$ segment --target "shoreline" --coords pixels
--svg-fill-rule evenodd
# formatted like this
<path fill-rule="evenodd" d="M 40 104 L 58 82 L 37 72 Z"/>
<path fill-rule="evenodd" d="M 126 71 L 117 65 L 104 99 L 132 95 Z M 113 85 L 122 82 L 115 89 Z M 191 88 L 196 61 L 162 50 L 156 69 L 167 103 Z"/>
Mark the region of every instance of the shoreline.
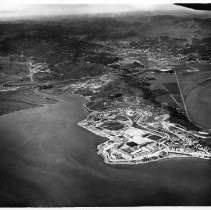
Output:
<path fill-rule="evenodd" d="M 153 162 L 157 162 L 157 161 L 173 159 L 177 158 L 194 158 L 206 160 L 210 160 L 210 158 L 195 156 L 190 155 L 186 154 L 182 155 L 176 155 L 172 157 L 166 157 L 158 158 L 153 160 L 147 161 L 138 160 L 124 161 L 110 161 L 107 156 L 108 155 L 104 154 L 100 147 L 101 144 L 100 143 L 97 147 L 97 154 L 101 156 L 103 159 L 104 163 L 108 164 L 109 165 L 132 165 L 145 164 Z M 101 137 L 107 138 L 108 140 L 106 141 L 112 140 L 106 135 L 101 135 L 100 133 L 96 132 L 93 130 L 81 124 L 82 120 L 78 122 L 77 121 L 77 125 L 87 130 L 92 133 Z M 87 102 L 81 104 L 82 108 L 83 108 L 90 113 L 93 112 L 94 112 L 94 110 L 90 110 L 86 105 Z M 87 98 L 82 95 L 73 93 L 76 90 L 73 90 L 72 93 L 76 96 L 82 97 L 83 99 L 88 100 Z M 86 119 L 85 117 L 84 121 Z"/>
<path fill-rule="evenodd" d="M 208 128 L 199 124 L 199 123 L 195 121 L 197 120 L 192 119 L 191 114 L 190 116 L 189 110 L 187 106 L 187 102 L 186 101 L 189 93 L 193 91 L 192 90 L 196 88 L 204 83 L 205 83 L 211 79 L 211 77 L 210 77 L 203 81 L 196 84 L 192 87 L 185 93 L 182 92 L 182 90 L 180 82 L 178 78 L 178 75 L 177 70 L 174 70 L 175 74 L 175 76 L 177 83 L 179 89 L 183 104 L 186 114 L 186 115 L 190 122 L 191 122 L 199 128 L 204 130 L 205 131 L 210 132 L 211 130 L 211 128 Z"/>
<path fill-rule="evenodd" d="M 89 99 L 88 99 L 82 95 L 74 93 L 74 92 L 76 89 L 72 91 L 72 93 L 75 97 L 76 96 L 83 98 L 83 100 L 87 100 L 86 101 L 85 103 L 81 103 L 81 107 L 85 109 L 85 110 L 89 112 L 93 112 L 94 110 L 89 109 L 86 105 L 87 102 L 89 102 Z M 80 121 L 78 122 L 76 123 L 78 124 L 80 122 L 82 122 Z"/>
<path fill-rule="evenodd" d="M 179 156 L 169 157 L 159 158 L 155 160 L 146 161 L 144 162 L 140 160 L 141 161 L 134 162 L 124 161 L 126 162 L 121 161 L 123 162 L 116 162 L 108 161 L 108 159 L 104 157 L 106 156 L 102 155 L 104 154 L 100 152 L 101 153 L 96 153 L 99 155 L 103 158 L 104 162 L 105 163 L 109 165 L 133 165 L 148 164 L 153 162 L 157 162 L 162 161 L 173 159 L 191 158 L 193 158 L 205 160 L 210 160 L 209 158 L 195 157 L 197 156 L 192 157 L 194 156 Z"/>
<path fill-rule="evenodd" d="M 207 160 L 210 160 L 210 158 L 193 156 L 187 154 L 181 155 L 176 155 L 172 157 L 166 157 L 158 158 L 147 161 L 143 161 L 142 159 L 138 160 L 134 160 L 116 161 L 110 161 L 106 154 L 104 154 L 103 150 L 100 148 L 101 144 L 98 145 L 97 146 L 97 154 L 103 158 L 104 163 L 108 164 L 109 165 L 131 165 L 146 164 L 152 162 L 156 162 L 158 161 L 171 159 L 178 158 L 195 158 Z M 100 133 L 93 130 L 86 126 L 81 124 L 81 122 L 87 118 L 88 114 L 89 114 L 95 111 L 90 109 L 86 106 L 86 103 L 90 101 L 89 98 L 82 96 L 84 95 L 76 94 L 75 91 L 77 89 L 73 89 L 70 91 L 73 96 L 79 97 L 83 99 L 83 101 L 81 101 L 81 108 L 88 112 L 85 119 L 78 121 L 76 124 L 81 127 L 96 135 L 107 139 L 108 140 L 106 141 L 111 140 L 109 136 L 110 135 L 101 135 Z M 42 107 L 48 104 L 43 104 L 41 105 L 36 106 L 38 107 Z M 51 96 L 51 97 L 47 94 L 49 98 L 55 99 L 55 97 Z M 62 101 L 57 98 L 57 103 Z M 37 108 L 35 107 L 33 108 L 28 108 L 31 109 Z M 18 111 L 22 111 L 20 110 L 16 110 Z M 11 113 L 17 112 L 15 111 Z M 8 114 L 10 114 L 9 112 Z"/>
<path fill-rule="evenodd" d="M 164 160 L 183 158 L 194 158 L 206 160 L 211 160 L 208 158 L 200 157 L 188 155 L 184 156 L 183 155 L 179 156 L 167 157 L 160 158 L 153 160 L 148 161 L 144 161 L 140 160 L 141 161 L 133 162 L 136 160 L 128 161 L 118 161 L 120 162 L 113 161 L 109 161 L 109 160 L 106 155 L 104 155 L 103 151 L 98 147 L 100 147 L 100 143 L 97 147 L 97 154 L 103 158 L 104 163 L 108 164 L 109 165 L 132 165 L 145 164 L 153 162 L 156 162 Z M 94 134 L 108 139 L 109 141 L 110 139 L 108 137 L 100 135 L 89 129 L 84 126 L 80 125 L 81 120 L 76 124 L 79 126 L 85 129 Z"/>
<path fill-rule="evenodd" d="M 101 144 L 100 143 L 97 147 L 97 154 L 103 158 L 104 163 L 108 164 L 109 165 L 132 165 L 145 164 L 153 162 L 156 162 L 164 160 L 183 158 L 194 158 L 206 160 L 210 160 L 210 158 L 200 157 L 190 155 L 186 154 L 182 155 L 176 155 L 172 157 L 166 157 L 158 158 L 153 160 L 147 161 L 138 160 L 124 161 L 110 161 L 107 156 L 108 155 L 104 154 L 100 147 Z M 89 128 L 81 124 L 82 120 L 78 122 L 77 121 L 77 125 L 85 129 L 94 134 L 108 139 L 107 141 L 110 140 L 109 136 L 105 135 L 101 135 L 100 133 L 96 132 Z M 87 102 L 81 104 L 82 108 L 83 108 L 90 113 L 95 111 L 90 109 L 86 106 L 86 104 Z M 89 99 L 88 99 L 82 95 L 74 93 L 75 90 L 73 90 L 72 93 L 73 95 L 81 97 L 84 99 L 89 101 Z M 86 119 L 85 117 L 84 121 Z"/>

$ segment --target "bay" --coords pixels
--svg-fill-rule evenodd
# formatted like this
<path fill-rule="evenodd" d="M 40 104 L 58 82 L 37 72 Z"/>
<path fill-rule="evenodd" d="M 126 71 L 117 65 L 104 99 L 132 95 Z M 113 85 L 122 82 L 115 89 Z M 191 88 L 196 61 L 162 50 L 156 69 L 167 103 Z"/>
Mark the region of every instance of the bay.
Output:
<path fill-rule="evenodd" d="M 80 106 L 83 99 L 77 96 L 71 95 L 65 101 L 55 104 L 42 107 L 24 110 L 1 116 L 0 119 L 0 206 L 37 206 L 48 207 L 71 206 L 130 206 L 163 205 L 210 205 L 211 189 L 211 162 L 207 160 L 194 159 L 190 158 L 186 159 L 173 159 L 139 165 L 123 165 L 119 166 L 113 165 L 106 165 L 101 157 L 97 155 L 96 150 L 97 145 L 106 140 L 78 126 L 77 122 L 85 118 L 88 113 Z"/>

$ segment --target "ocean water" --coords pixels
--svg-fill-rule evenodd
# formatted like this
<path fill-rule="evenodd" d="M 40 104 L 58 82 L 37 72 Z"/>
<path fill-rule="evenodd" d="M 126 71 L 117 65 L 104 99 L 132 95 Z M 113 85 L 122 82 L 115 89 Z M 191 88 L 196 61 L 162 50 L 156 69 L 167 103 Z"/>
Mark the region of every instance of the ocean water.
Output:
<path fill-rule="evenodd" d="M 75 96 L 70 96 L 67 102 L 63 102 L 38 108 L 30 109 L 16 112 L 6 115 L 0 116 L 0 206 L 38 206 L 46 207 L 71 206 L 130 206 L 163 205 L 211 205 L 211 161 L 196 159 L 175 159 L 134 166 L 126 165 L 119 166 L 111 165 L 106 165 L 101 157 L 96 154 L 96 146 L 107 139 L 95 135 L 75 124 L 86 117 L 87 113 L 81 106 L 82 98 Z"/>

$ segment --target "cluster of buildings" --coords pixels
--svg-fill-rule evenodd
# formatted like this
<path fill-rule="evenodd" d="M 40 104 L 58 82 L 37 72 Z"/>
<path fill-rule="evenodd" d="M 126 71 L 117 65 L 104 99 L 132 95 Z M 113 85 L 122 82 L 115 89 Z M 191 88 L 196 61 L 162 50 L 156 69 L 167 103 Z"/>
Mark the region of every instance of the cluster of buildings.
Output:
<path fill-rule="evenodd" d="M 110 82 L 112 81 L 113 77 L 113 75 L 109 73 L 108 74 L 100 75 L 102 76 L 97 76 L 93 78 L 86 80 L 88 81 L 79 82 L 72 84 L 71 83 L 71 87 L 75 89 L 75 90 L 79 89 L 93 92 L 94 93 L 98 92 L 100 88 L 104 86 Z"/>
<path fill-rule="evenodd" d="M 40 73 L 43 74 L 50 74 L 51 72 L 46 63 L 41 63 L 35 62 L 31 60 L 29 60 L 29 63 L 28 61 L 27 65 L 29 69 L 29 76 L 31 80 L 31 82 L 35 82 L 34 81 L 33 75 L 36 74 Z"/>
<path fill-rule="evenodd" d="M 203 148 L 198 145 L 196 139 L 192 134 L 187 132 L 182 128 L 168 122 L 168 118 L 164 113 L 164 116 L 157 116 L 153 123 L 147 124 L 146 115 L 152 116 L 152 113 L 146 110 L 141 110 L 139 114 L 137 110 L 127 109 L 117 109 L 112 111 L 98 112 L 93 112 L 84 120 L 78 123 L 79 125 L 96 134 L 108 138 L 109 140 L 103 143 L 98 146 L 98 154 L 102 155 L 106 163 L 113 164 L 136 164 L 158 160 L 163 158 L 180 157 L 188 157 L 211 158 L 211 154 Z M 105 128 L 103 125 L 108 122 L 118 122 L 124 125 L 123 127 L 117 130 L 109 129 Z M 163 129 L 158 131 L 156 128 L 155 124 L 161 124 Z M 135 122 L 136 117 L 139 116 L 137 121 Z"/>
<path fill-rule="evenodd" d="M 84 120 L 78 123 L 79 125 L 96 134 L 108 138 L 109 140 L 99 145 L 98 146 L 98 153 L 104 157 L 105 162 L 113 164 L 127 164 L 148 162 L 165 158 L 184 156 L 204 158 L 211 158 L 209 151 L 202 147 L 197 143 L 200 136 L 197 132 L 198 136 L 176 125 L 172 124 L 168 121 L 169 115 L 164 111 L 160 111 L 146 104 L 141 98 L 133 96 L 122 96 L 121 108 L 109 108 L 101 112 L 93 112 Z M 121 67 L 133 65 L 132 69 L 137 68 L 148 69 L 156 68 L 162 71 L 172 71 L 171 66 L 177 63 L 182 56 L 175 57 L 172 53 L 163 57 L 160 51 L 156 52 L 148 49 L 139 49 L 131 48 L 128 43 L 118 43 L 119 48 L 116 44 L 107 43 L 109 45 L 113 46 L 114 50 L 121 59 L 121 60 L 115 63 Z M 106 75 L 105 78 L 91 79 L 84 83 L 76 84 L 74 88 L 90 89 L 92 92 L 96 91 L 104 85 L 111 81 Z M 147 56 L 148 64 L 143 63 L 141 59 L 137 58 L 144 54 Z M 112 129 L 112 126 L 116 127 L 117 123 L 124 125 L 119 127 L 119 129 Z"/>
<path fill-rule="evenodd" d="M 185 54 L 179 52 L 175 53 L 174 50 L 166 48 L 167 49 L 162 49 L 158 47 L 154 48 L 150 47 L 144 48 L 132 47 L 129 41 L 121 40 L 117 40 L 113 41 L 112 40 L 108 41 L 94 41 L 100 44 L 104 47 L 98 50 L 106 52 L 107 47 L 111 48 L 113 53 L 121 59 L 115 63 L 109 64 L 109 66 L 120 69 L 125 67 L 130 70 L 130 66 L 133 66 L 133 72 L 137 73 L 136 68 L 151 70 L 157 70 L 155 71 L 174 73 L 172 66 L 179 64 L 182 62 L 191 63 L 189 62 L 205 63 L 209 63 L 211 60 L 205 61 L 207 60 L 201 60 L 198 52 L 193 52 Z M 184 42 L 181 46 L 186 47 Z"/>

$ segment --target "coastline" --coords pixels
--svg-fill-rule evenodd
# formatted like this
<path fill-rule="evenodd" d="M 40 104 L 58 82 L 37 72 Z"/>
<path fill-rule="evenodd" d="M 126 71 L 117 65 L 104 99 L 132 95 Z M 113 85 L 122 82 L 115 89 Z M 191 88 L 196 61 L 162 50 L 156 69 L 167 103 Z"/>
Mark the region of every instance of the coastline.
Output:
<path fill-rule="evenodd" d="M 90 204 L 90 193 L 92 193 L 93 199 L 100 195 L 99 205 L 104 205 L 104 197 L 109 198 L 112 193 L 116 196 L 109 200 L 107 205 L 118 205 L 122 200 L 122 193 L 125 192 L 124 199 L 126 204 L 130 206 L 130 196 L 128 199 L 128 191 L 132 192 L 132 196 L 139 202 L 142 196 L 145 203 L 152 202 L 158 197 L 157 193 L 151 198 L 151 192 L 157 192 L 164 186 L 170 195 L 173 191 L 182 195 L 190 197 L 190 202 L 193 195 L 191 195 L 182 189 L 193 189 L 195 196 L 201 196 L 203 199 L 203 191 L 208 191 L 210 161 L 205 161 L 198 159 L 180 158 L 176 159 L 160 159 L 159 162 L 131 163 L 116 164 L 106 163 L 103 159 L 102 155 L 97 154 L 97 146 L 102 143 L 108 140 L 108 138 L 101 138 L 75 124 L 86 118 L 89 113 L 80 105 L 86 102 L 81 96 L 74 97 L 69 90 L 61 99 L 68 99 L 53 105 L 28 110 L 1 118 L 1 130 L 7 132 L 2 132 L 2 139 L 1 144 L 2 148 L 1 159 L 4 164 L 2 168 L 2 174 L 5 174 L 4 180 L 5 186 L 10 186 L 11 182 L 15 184 L 15 188 L 9 189 L 9 193 L 19 196 L 23 190 L 28 190 L 33 193 L 21 196 L 20 200 L 29 201 L 39 199 L 47 206 L 54 202 L 57 204 L 76 206 L 83 205 L 95 205 L 95 202 Z M 33 161 L 36 171 L 25 160 Z M 6 176 L 11 170 L 12 167 L 15 171 L 11 177 Z M 29 151 L 26 157 L 26 153 L 20 153 L 20 149 Z M 81 193 L 85 194 L 82 205 L 81 203 Z M 31 140 L 30 137 L 31 131 L 36 131 Z M 71 196 L 77 191 L 79 195 L 75 198 Z M 27 183 L 29 182 L 34 183 L 29 189 Z M 50 200 L 45 203 L 44 199 L 46 196 Z M 21 133 L 27 133 L 21 139 Z M 6 148 L 13 146 L 14 146 L 10 151 Z M 198 187 L 193 187 L 200 185 L 200 191 L 197 191 Z M 144 195 L 150 199 L 146 201 Z M 61 196 L 57 195 L 59 189 Z M 39 170 L 43 166 L 45 170 Z M 208 202 L 210 202 L 208 195 L 207 197 Z M 55 183 L 50 186 L 49 183 Z M 45 137 L 49 134 L 49 138 Z M 156 205 L 160 203 L 152 203 Z M 29 132 L 26 132 L 26 127 Z"/>
<path fill-rule="evenodd" d="M 109 160 L 105 154 L 103 152 L 100 147 L 102 145 L 98 145 L 97 148 L 97 154 L 101 156 L 103 159 L 104 163 L 108 164 L 109 165 L 132 165 L 145 164 L 153 162 L 156 162 L 164 160 L 183 158 L 194 158 L 206 160 L 211 160 L 208 158 L 200 157 L 188 155 L 176 155 L 172 157 L 164 157 L 153 160 L 147 161 L 142 161 L 142 160 L 134 162 L 135 161 L 118 161 L 120 162 L 114 161 L 109 161 Z M 109 140 L 110 140 L 107 136 L 99 135 L 99 133 L 97 133 L 86 127 L 80 124 L 81 121 L 80 121 L 76 124 L 79 126 L 83 128 L 96 135 L 107 138 Z"/>
<path fill-rule="evenodd" d="M 152 162 L 156 162 L 158 161 L 171 159 L 178 158 L 195 158 L 209 160 L 210 158 L 195 156 L 190 155 L 186 154 L 181 155 L 177 154 L 173 155 L 175 156 L 165 157 L 156 157 L 156 159 L 147 160 L 143 161 L 143 158 L 139 160 L 134 160 L 134 159 L 122 161 L 115 161 L 110 160 L 106 153 L 104 153 L 103 149 L 99 148 L 101 147 L 101 145 L 100 143 L 97 147 L 97 154 L 103 157 L 104 163 L 108 164 L 109 165 L 133 165 L 144 164 Z M 75 93 L 76 89 L 70 88 L 70 91 L 72 95 L 79 97 L 83 99 L 83 101 L 81 101 L 81 106 L 84 110 L 88 112 L 86 116 L 86 117 L 91 113 L 96 111 L 89 109 L 85 104 L 91 100 L 87 97 L 82 96 L 84 95 L 77 94 Z M 109 134 L 107 136 L 106 133 L 101 133 L 89 128 L 85 124 L 84 126 L 81 122 L 86 119 L 86 118 L 82 120 L 77 122 L 76 124 L 81 127 L 98 136 L 99 136 L 103 137 L 107 139 L 107 141 L 112 139 Z M 55 97 L 48 94 L 46 94 L 48 97 L 49 98 L 55 99 Z M 61 101 L 60 99 L 56 97 L 57 101 L 57 102 Z M 46 105 L 47 104 L 43 104 L 39 106 L 41 107 Z M 68 87 L 63 93 L 67 91 Z"/>
<path fill-rule="evenodd" d="M 85 109 L 85 110 L 89 112 L 93 112 L 94 110 L 89 109 L 86 105 L 87 102 L 89 102 L 89 99 L 85 97 L 82 95 L 74 93 L 76 89 L 75 88 L 72 92 L 73 95 L 76 96 L 83 98 L 83 99 L 87 101 L 84 103 L 81 103 L 81 107 Z M 80 122 L 80 121 L 79 120 L 79 122 Z"/>
<path fill-rule="evenodd" d="M 133 162 L 128 161 L 122 162 L 124 161 L 120 162 L 116 162 L 108 161 L 107 157 L 103 155 L 103 153 L 101 152 L 96 153 L 101 156 L 103 158 L 104 162 L 105 163 L 109 165 L 134 165 L 147 164 L 155 162 L 163 161 L 172 159 L 176 159 L 191 158 L 191 159 L 193 158 L 197 159 L 210 160 L 209 158 L 205 158 L 193 156 L 181 156 L 167 157 L 159 158 L 155 160 L 145 161 L 146 162 L 139 160 L 141 161 Z"/>
<path fill-rule="evenodd" d="M 147 161 L 140 160 L 122 161 L 110 161 L 107 156 L 100 147 L 101 147 L 101 145 L 100 143 L 97 147 L 97 154 L 103 158 L 104 163 L 108 164 L 109 165 L 132 165 L 145 164 L 153 162 L 157 162 L 159 161 L 172 159 L 185 158 L 194 158 L 206 160 L 210 160 L 210 158 L 201 157 L 197 156 L 187 155 L 189 154 L 180 155 L 175 155 L 171 157 L 164 157 L 151 160 Z M 96 132 L 80 123 L 84 120 L 77 122 L 77 125 L 85 129 L 94 134 L 108 139 L 108 140 L 112 140 L 106 135 L 102 135 L 98 132 Z M 90 109 L 86 106 L 87 101 L 86 102 L 81 104 L 82 108 L 83 108 L 90 113 L 95 111 Z M 73 93 L 76 90 L 73 90 L 72 93 L 73 95 L 81 97 L 86 100 L 88 100 L 90 99 L 88 99 L 82 95 Z M 174 153 L 175 152 L 173 150 L 172 153 Z M 86 119 L 85 117 L 84 121 Z M 175 153 L 176 154 L 176 151 Z"/>

